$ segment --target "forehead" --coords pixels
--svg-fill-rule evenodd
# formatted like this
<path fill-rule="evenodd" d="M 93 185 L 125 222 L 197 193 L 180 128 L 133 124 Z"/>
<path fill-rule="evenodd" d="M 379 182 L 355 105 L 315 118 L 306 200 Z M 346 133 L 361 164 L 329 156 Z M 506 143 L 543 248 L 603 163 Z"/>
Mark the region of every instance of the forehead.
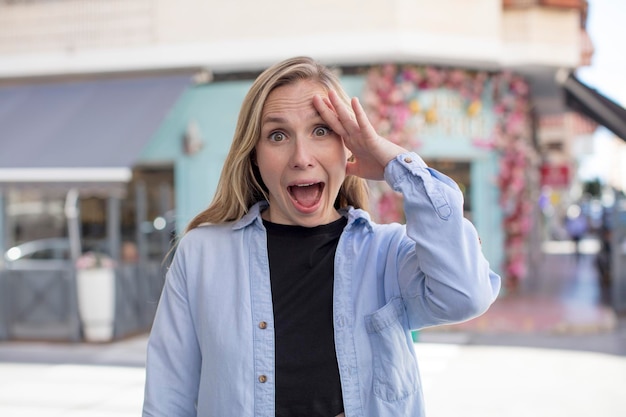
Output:
<path fill-rule="evenodd" d="M 316 95 L 327 97 L 328 95 L 327 90 L 321 83 L 308 80 L 300 80 L 300 81 L 275 88 L 268 96 L 264 104 L 262 113 L 265 115 L 269 113 L 278 112 L 288 110 L 293 110 L 304 107 L 309 108 L 313 108 L 312 98 Z"/>

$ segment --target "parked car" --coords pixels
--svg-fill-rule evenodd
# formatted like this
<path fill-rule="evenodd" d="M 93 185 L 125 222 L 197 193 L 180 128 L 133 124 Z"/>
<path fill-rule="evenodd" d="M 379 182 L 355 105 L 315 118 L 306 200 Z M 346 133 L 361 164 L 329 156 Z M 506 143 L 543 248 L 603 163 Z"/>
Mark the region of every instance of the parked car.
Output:
<path fill-rule="evenodd" d="M 9 248 L 5 253 L 3 259 L 5 269 L 37 269 L 46 268 L 56 269 L 70 266 L 71 260 L 71 255 L 70 242 L 68 238 L 46 238 L 26 242 Z M 98 242 L 95 244 L 86 246 L 82 250 L 97 250 L 101 253 L 104 246 L 103 242 Z"/>
<path fill-rule="evenodd" d="M 47 268 L 54 269 L 68 267 L 71 261 L 69 240 L 66 238 L 47 238 L 27 242 L 12 247 L 7 250 L 4 255 L 5 269 L 34 269 Z"/>

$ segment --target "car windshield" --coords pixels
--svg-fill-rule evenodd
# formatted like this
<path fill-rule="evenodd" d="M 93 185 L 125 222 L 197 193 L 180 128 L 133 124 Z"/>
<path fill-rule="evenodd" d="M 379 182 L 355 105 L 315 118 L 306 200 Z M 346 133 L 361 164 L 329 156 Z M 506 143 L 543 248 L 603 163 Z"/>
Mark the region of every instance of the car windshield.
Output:
<path fill-rule="evenodd" d="M 71 250 L 70 243 L 68 238 L 47 238 L 26 242 L 12 247 L 5 252 L 4 257 L 4 261 L 13 262 L 23 260 L 71 260 Z M 105 241 L 97 241 L 93 242 L 83 242 L 82 252 L 92 251 L 96 251 L 100 253 L 108 253 Z"/>
<path fill-rule="evenodd" d="M 49 260 L 53 259 L 58 260 L 70 260 L 70 245 L 68 239 L 58 238 L 52 238 L 27 242 L 13 247 L 6 251 L 5 256 L 5 260 L 10 261 L 16 261 L 24 259 L 37 260 Z"/>

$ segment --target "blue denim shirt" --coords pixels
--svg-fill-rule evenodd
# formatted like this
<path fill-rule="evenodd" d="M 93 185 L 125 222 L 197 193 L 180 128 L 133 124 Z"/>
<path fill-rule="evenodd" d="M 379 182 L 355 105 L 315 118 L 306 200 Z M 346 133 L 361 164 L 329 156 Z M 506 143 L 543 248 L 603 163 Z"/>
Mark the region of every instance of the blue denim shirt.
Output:
<path fill-rule="evenodd" d="M 427 167 L 419 155 L 408 153 L 399 156 L 387 165 L 384 179 L 396 190 L 403 194 L 407 224 L 375 225 L 365 211 L 350 208 L 342 213 L 349 219 L 336 249 L 333 309 L 335 340 L 346 417 L 378 417 L 423 416 L 424 411 L 420 378 L 410 330 L 467 320 L 483 313 L 495 299 L 500 289 L 500 278 L 492 272 L 482 254 L 476 230 L 463 216 L 461 192 L 451 179 Z M 148 344 L 144 416 L 274 417 L 274 329 L 266 234 L 260 214 L 267 203 L 258 203 L 238 222 L 197 227 L 182 238 L 168 274 Z"/>

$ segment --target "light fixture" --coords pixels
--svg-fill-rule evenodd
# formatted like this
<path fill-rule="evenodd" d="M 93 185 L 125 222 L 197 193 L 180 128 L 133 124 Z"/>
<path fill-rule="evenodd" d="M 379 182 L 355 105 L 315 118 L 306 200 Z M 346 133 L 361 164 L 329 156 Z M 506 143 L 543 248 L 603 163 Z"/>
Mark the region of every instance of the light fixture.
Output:
<path fill-rule="evenodd" d="M 185 154 L 189 155 L 193 155 L 200 151 L 204 145 L 203 140 L 201 136 L 200 129 L 198 125 L 195 121 L 190 121 L 187 125 L 185 132 L 183 136 L 183 149 Z"/>

